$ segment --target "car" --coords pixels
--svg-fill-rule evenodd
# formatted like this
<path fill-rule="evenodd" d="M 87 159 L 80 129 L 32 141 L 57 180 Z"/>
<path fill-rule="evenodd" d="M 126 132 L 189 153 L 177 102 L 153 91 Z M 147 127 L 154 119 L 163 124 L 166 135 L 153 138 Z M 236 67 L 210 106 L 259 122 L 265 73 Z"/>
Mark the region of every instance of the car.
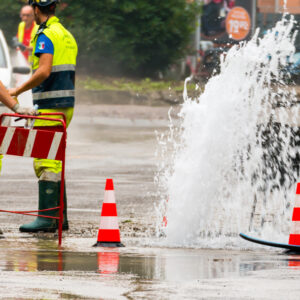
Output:
<path fill-rule="evenodd" d="M 6 88 L 11 88 L 13 85 L 12 66 L 11 62 L 9 49 L 4 36 L 3 32 L 0 30 L 0 79 Z"/>
<path fill-rule="evenodd" d="M 1 29 L 0 32 L 0 80 L 6 88 L 11 88 L 15 87 L 17 82 L 19 83 L 23 80 L 24 82 L 24 76 L 28 76 L 31 70 L 24 57 L 23 61 L 19 59 L 17 62 L 18 66 L 13 66 L 11 58 L 12 53 L 9 48 L 6 39 Z M 9 112 L 9 109 L 7 108 L 0 102 L 0 114 L 3 113 Z M 6 118 L 3 123 L 8 126 L 9 120 Z M 19 54 L 23 54 L 17 52 L 13 54 L 17 58 Z M 32 95 L 31 97 L 31 104 L 32 102 Z M 19 99 L 22 105 L 21 100 Z M 26 102 L 30 102 L 30 98 L 29 101 Z"/>

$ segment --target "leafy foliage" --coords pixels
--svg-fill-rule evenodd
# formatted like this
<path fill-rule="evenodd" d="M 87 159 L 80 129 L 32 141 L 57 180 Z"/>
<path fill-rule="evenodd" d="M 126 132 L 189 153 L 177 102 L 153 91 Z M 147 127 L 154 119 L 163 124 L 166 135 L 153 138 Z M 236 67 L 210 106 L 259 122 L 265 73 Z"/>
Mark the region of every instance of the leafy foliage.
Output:
<path fill-rule="evenodd" d="M 13 36 L 17 34 L 18 25 L 20 21 L 19 13 L 22 6 L 23 4 L 24 6 L 24 1 L 5 0 L 1 0 L 0 3 L 0 28 L 4 33 L 8 42 L 10 42 Z"/>
<path fill-rule="evenodd" d="M 152 75 L 159 70 L 163 70 L 178 59 L 182 57 L 190 40 L 194 26 L 195 14 L 195 4 L 187 5 L 185 0 L 170 0 L 166 1 L 156 0 L 104 0 L 98 1 L 64 0 L 69 5 L 61 12 L 65 24 L 74 34 L 79 43 L 81 58 L 102 70 L 120 69 L 127 72 L 142 75 Z"/>
<path fill-rule="evenodd" d="M 74 35 L 79 45 L 79 64 L 94 68 L 102 73 L 110 73 L 114 70 L 138 75 L 149 76 L 163 70 L 183 56 L 190 41 L 195 22 L 196 4 L 187 4 L 185 0 L 170 0 L 166 1 L 156 0 L 103 0 L 99 1 L 75 0 L 63 0 L 57 12 L 62 22 Z M 9 37 L 16 33 L 22 1 L 10 0 L 0 0 L 0 26 Z"/>

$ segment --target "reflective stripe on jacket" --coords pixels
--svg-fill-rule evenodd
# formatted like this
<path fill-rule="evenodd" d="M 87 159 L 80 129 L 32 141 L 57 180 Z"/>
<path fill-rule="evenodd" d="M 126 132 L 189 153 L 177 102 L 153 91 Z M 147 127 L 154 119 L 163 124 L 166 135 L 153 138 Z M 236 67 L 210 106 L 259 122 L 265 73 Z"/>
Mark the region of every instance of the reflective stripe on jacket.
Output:
<path fill-rule="evenodd" d="M 75 95 L 75 72 L 77 52 L 77 45 L 75 40 L 71 33 L 62 26 L 57 17 L 52 17 L 47 21 L 46 26 L 40 26 L 40 27 L 34 39 L 34 49 L 36 49 L 38 36 L 43 33 L 50 39 L 54 47 L 52 70 L 50 75 L 43 83 L 32 90 L 33 94 L 33 103 L 38 105 L 39 109 L 63 108 L 74 107 Z M 33 69 L 33 73 L 39 68 L 39 57 L 34 54 Z"/>

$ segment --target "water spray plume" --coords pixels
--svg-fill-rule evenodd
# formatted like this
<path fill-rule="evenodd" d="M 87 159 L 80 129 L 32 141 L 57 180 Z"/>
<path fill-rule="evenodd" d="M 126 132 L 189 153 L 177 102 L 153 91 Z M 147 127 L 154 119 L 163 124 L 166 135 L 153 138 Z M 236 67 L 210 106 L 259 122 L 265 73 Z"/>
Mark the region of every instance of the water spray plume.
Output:
<path fill-rule="evenodd" d="M 240 231 L 254 231 L 258 234 L 288 237 L 290 214 L 289 203 L 294 199 L 295 185 L 298 175 L 295 166 L 295 160 L 300 147 L 296 148 L 297 140 L 295 133 L 299 125 L 299 113 L 296 106 L 296 92 L 285 83 L 290 79 L 286 69 L 289 59 L 295 52 L 294 42 L 296 34 L 293 29 L 295 24 L 293 17 L 285 14 L 279 22 L 260 39 L 258 30 L 250 41 L 233 46 L 226 55 L 221 57 L 220 73 L 212 77 L 206 85 L 203 93 L 196 99 L 189 98 L 186 88 L 190 78 L 185 81 L 184 102 L 179 113 L 180 125 L 175 127 L 171 119 L 168 134 L 160 136 L 159 141 L 160 154 L 165 158 L 159 168 L 156 178 L 162 201 L 158 208 L 158 234 L 163 233 L 166 237 L 163 241 L 171 246 L 221 247 L 235 245 L 237 236 Z M 167 212 L 168 226 L 162 229 L 162 216 Z"/>

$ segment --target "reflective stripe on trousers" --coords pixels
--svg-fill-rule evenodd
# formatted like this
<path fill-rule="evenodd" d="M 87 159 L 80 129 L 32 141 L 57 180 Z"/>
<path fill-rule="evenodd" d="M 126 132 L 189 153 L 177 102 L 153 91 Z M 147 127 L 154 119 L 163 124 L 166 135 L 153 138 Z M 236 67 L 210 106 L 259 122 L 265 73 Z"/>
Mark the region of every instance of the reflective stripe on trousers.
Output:
<path fill-rule="evenodd" d="M 34 170 L 37 177 L 39 178 L 44 175 L 42 174 L 45 173 L 51 173 L 58 174 L 60 173 L 62 169 L 62 165 L 61 161 L 58 161 L 46 159 L 41 159 L 35 158 L 33 163 L 34 165 Z M 72 108 L 64 108 L 60 109 L 42 109 L 38 111 L 42 113 L 51 112 L 62 112 L 66 115 L 67 123 L 67 128 L 70 123 L 72 118 L 74 109 Z M 56 126 L 61 124 L 59 122 L 55 122 L 40 120 L 36 120 L 35 125 L 35 127 L 52 126 Z"/>

